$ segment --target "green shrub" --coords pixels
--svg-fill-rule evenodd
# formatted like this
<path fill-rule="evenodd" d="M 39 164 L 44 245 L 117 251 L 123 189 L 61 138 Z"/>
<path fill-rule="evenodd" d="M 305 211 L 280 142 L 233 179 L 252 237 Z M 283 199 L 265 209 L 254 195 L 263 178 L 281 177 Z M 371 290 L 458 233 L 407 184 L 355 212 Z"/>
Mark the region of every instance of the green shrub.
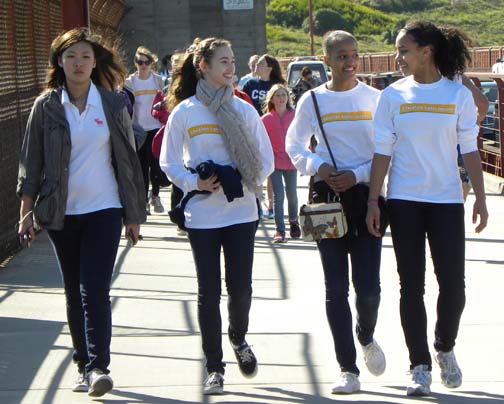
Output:
<path fill-rule="evenodd" d="M 336 11 L 342 19 L 351 22 L 354 33 L 375 35 L 379 35 L 392 24 L 395 22 L 395 17 L 390 17 L 381 12 L 347 0 L 313 0 L 313 6 L 314 16 L 319 10 L 326 9 Z M 308 16 L 308 0 L 272 0 L 269 4 L 267 10 L 268 22 L 274 25 L 279 25 L 296 28 L 302 28 L 303 22 Z"/>
<path fill-rule="evenodd" d="M 385 12 L 392 12 L 396 13 L 405 12 L 412 12 L 424 10 L 432 7 L 432 0 L 366 0 L 364 1 L 359 1 L 362 5 L 379 10 Z"/>
<path fill-rule="evenodd" d="M 354 27 L 352 21 L 345 18 L 335 11 L 331 9 L 318 9 L 313 15 L 313 30 L 314 34 L 318 35 L 322 35 L 328 31 L 338 29 L 347 31 L 352 32 Z M 309 18 L 306 18 L 303 23 L 302 27 L 304 32 L 309 32 Z"/>

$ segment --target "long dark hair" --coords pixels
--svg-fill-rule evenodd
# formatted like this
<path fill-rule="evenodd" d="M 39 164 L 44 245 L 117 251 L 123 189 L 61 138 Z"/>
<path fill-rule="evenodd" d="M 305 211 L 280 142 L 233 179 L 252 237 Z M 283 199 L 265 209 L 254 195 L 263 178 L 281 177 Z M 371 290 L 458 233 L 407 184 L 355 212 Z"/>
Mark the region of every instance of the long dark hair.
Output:
<path fill-rule="evenodd" d="M 403 29 L 411 38 L 412 40 L 420 46 L 432 46 L 433 51 L 434 63 L 442 75 L 452 80 L 455 75 L 464 73 L 467 63 L 471 61 L 471 57 L 468 47 L 471 43 L 466 34 L 454 27 L 437 27 L 432 23 L 424 21 L 416 21 L 407 24 Z"/>
<path fill-rule="evenodd" d="M 178 64 L 173 74 L 172 82 L 169 88 L 168 97 L 167 110 L 172 111 L 174 107 L 184 100 L 196 94 L 196 89 L 198 81 L 202 76 L 198 66 L 201 61 L 209 64 L 215 53 L 218 48 L 225 46 L 231 47 L 231 43 L 224 39 L 211 37 L 213 38 L 207 38 L 198 42 L 196 46 L 191 47 Z"/>
<path fill-rule="evenodd" d="M 283 77 L 281 68 L 279 63 L 277 59 L 269 54 L 265 54 L 262 56 L 267 63 L 267 66 L 272 68 L 270 75 L 270 82 L 272 82 L 272 84 L 285 84 L 286 82 L 284 78 Z"/>
<path fill-rule="evenodd" d="M 46 90 L 61 88 L 65 83 L 66 77 L 63 69 L 59 64 L 59 59 L 65 50 L 79 42 L 86 42 L 90 44 L 93 49 L 96 65 L 91 74 L 91 79 L 95 85 L 102 86 L 112 91 L 117 85 L 122 85 L 128 72 L 119 55 L 117 42 L 105 38 L 98 34 L 92 32 L 86 27 L 77 28 L 61 33 L 53 40 L 50 48 L 49 63 L 46 79 Z"/>

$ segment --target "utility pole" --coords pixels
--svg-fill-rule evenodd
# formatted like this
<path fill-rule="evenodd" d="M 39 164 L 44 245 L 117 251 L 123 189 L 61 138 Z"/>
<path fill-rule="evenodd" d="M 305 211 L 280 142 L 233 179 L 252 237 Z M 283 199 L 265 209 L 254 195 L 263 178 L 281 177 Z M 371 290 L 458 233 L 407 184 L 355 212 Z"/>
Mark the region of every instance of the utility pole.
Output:
<path fill-rule="evenodd" d="M 313 26 L 313 13 L 312 0 L 310 0 L 308 1 L 309 9 L 309 26 L 310 44 L 310 48 L 311 56 L 314 56 L 314 45 Z"/>

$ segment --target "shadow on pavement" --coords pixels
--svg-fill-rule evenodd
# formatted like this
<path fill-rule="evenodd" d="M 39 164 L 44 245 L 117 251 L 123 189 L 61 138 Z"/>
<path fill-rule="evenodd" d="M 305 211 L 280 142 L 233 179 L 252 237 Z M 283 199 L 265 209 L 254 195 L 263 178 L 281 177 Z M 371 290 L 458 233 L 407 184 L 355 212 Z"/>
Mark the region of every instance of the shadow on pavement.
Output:
<path fill-rule="evenodd" d="M 61 322 L 1 317 L 0 322 L 0 391 L 4 392 L 8 390 L 27 393 L 31 386 L 42 364 L 47 357 L 50 350 L 67 348 L 55 347 L 55 341 L 60 335 L 65 324 Z M 51 402 L 54 389 L 59 385 L 63 371 L 68 365 L 71 360 L 71 354 L 69 350 L 65 363 L 61 364 L 55 374 L 51 375 L 51 383 L 46 393 L 46 399 L 42 402 Z"/>

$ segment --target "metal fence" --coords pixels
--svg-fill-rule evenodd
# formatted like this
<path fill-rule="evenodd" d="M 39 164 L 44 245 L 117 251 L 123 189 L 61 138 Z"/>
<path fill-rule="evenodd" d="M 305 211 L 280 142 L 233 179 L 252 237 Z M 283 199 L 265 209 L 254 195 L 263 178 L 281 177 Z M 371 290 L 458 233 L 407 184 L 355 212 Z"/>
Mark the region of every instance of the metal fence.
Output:
<path fill-rule="evenodd" d="M 26 122 L 35 97 L 41 92 L 46 72 L 48 50 L 52 39 L 62 28 L 61 1 L 55 0 L 34 1 L 1 1 L 0 6 L 0 42 L 5 45 L 0 48 L 0 170 L 0 243 L 0 258 L 4 257 L 16 247 L 15 226 L 17 222 L 19 204 L 15 194 L 18 165 L 18 156 Z"/>
<path fill-rule="evenodd" d="M 15 228 L 18 218 L 19 202 L 15 194 L 18 166 L 18 157 L 26 123 L 35 98 L 43 90 L 50 44 L 55 36 L 62 31 L 64 26 L 62 8 L 63 2 L 69 0 L 2 0 L 0 4 L 0 77 L 0 252 L 0 267 L 4 258 L 17 248 L 17 242 Z M 90 23 L 93 28 L 98 27 L 103 30 L 114 31 L 126 10 L 126 3 L 122 0 L 89 0 Z"/>

